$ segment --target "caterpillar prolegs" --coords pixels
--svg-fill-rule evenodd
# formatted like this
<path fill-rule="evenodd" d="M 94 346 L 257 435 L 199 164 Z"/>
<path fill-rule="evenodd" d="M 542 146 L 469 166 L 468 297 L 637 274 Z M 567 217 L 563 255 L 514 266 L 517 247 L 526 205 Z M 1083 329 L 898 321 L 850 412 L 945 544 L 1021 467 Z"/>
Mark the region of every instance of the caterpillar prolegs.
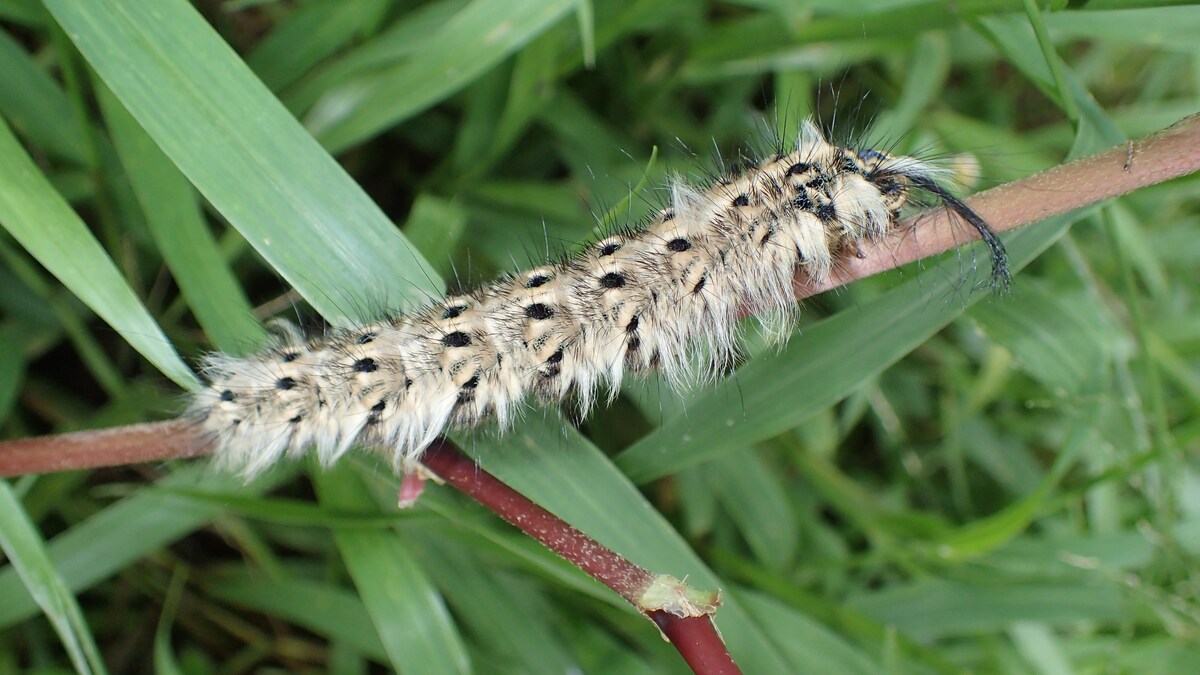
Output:
<path fill-rule="evenodd" d="M 670 203 L 644 227 L 608 236 L 568 259 L 507 276 L 465 294 L 449 297 L 410 314 L 311 340 L 290 336 L 249 359 L 213 354 L 203 364 L 209 385 L 193 398 L 188 412 L 215 445 L 220 461 L 250 477 L 284 457 L 315 448 L 321 462 L 333 463 L 355 444 L 368 445 L 387 455 L 398 472 L 412 469 L 427 446 L 449 426 L 471 426 L 493 417 L 502 429 L 512 424 L 530 393 L 552 404 L 574 396 L 585 410 L 601 389 L 616 390 L 625 372 L 660 371 L 670 382 L 682 379 L 699 350 L 719 364 L 736 353 L 736 322 L 743 313 L 790 315 L 795 307 L 791 282 L 798 267 L 817 281 L 825 281 L 840 258 L 853 254 L 859 242 L 879 238 L 894 229 L 900 211 L 917 190 L 931 196 L 976 228 L 990 248 L 994 280 L 1007 283 L 1005 249 L 984 220 L 939 184 L 940 170 L 922 160 L 830 144 L 812 122 L 805 122 L 791 152 L 781 152 L 740 173 L 699 189 L 677 180 L 670 188 Z"/>

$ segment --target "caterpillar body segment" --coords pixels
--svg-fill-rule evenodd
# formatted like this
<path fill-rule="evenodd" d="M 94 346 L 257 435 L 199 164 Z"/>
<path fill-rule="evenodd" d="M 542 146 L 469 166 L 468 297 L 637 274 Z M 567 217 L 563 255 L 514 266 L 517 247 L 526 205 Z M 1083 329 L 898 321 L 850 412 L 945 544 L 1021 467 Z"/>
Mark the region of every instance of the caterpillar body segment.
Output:
<path fill-rule="evenodd" d="M 673 384 L 687 379 L 698 352 L 714 365 L 728 362 L 736 352 L 736 322 L 743 312 L 774 316 L 793 314 L 792 278 L 799 267 L 818 282 L 826 280 L 837 262 L 860 243 L 889 233 L 916 189 L 935 197 L 981 232 L 993 257 L 993 275 L 1003 282 L 1008 278 L 1003 246 L 984 221 L 938 183 L 940 171 L 921 160 L 831 145 L 811 123 L 805 123 L 793 151 L 771 157 L 743 173 L 701 189 L 677 180 L 670 188 L 670 204 L 643 229 L 607 237 L 566 261 L 514 274 L 470 292 L 444 299 L 417 312 L 311 340 L 285 336 L 269 349 L 245 359 L 213 354 L 203 364 L 209 385 L 192 399 L 188 413 L 216 446 L 221 463 L 252 477 L 284 458 L 314 449 L 322 462 L 331 464 L 355 444 L 368 445 L 389 456 L 397 471 L 411 471 L 424 449 L 449 426 L 468 427 L 492 417 L 503 429 L 514 422 L 530 394 L 553 404 L 574 397 L 585 410 L 601 391 L 615 392 L 626 372 L 660 371 Z"/>

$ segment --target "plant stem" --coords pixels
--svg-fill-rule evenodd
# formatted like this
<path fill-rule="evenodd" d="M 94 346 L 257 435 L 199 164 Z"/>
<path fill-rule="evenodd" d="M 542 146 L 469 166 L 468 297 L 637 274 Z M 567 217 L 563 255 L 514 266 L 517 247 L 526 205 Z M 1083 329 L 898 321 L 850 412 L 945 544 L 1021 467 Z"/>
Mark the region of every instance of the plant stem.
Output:
<path fill-rule="evenodd" d="M 471 497 L 620 595 L 653 621 L 696 673 L 725 674 L 740 673 L 711 622 L 717 601 L 716 593 L 708 597 L 699 597 L 679 584 L 677 600 L 656 607 L 647 594 L 657 584 L 677 582 L 652 573 L 632 563 L 545 510 L 482 469 L 450 442 L 442 440 L 434 443 L 422 456 L 422 463 L 438 477 Z"/>
<path fill-rule="evenodd" d="M 1192 115 L 1166 129 L 1139 140 L 1107 150 L 977 194 L 966 201 L 998 234 L 1200 170 L 1200 115 Z M 893 235 L 860 246 L 863 257 L 850 256 L 839 265 L 826 283 L 816 284 L 802 274 L 797 275 L 794 285 L 797 300 L 964 245 L 967 233 L 950 212 L 942 208 L 903 221 Z"/>
<path fill-rule="evenodd" d="M 83 431 L 0 442 L 0 477 L 99 468 L 191 457 L 210 454 L 212 449 L 193 437 L 188 421 L 174 419 L 160 422 L 136 424 L 110 428 Z"/>
<path fill-rule="evenodd" d="M 965 201 L 998 232 L 1005 232 L 1142 188 L 1200 170 L 1200 115 L 1193 115 L 1154 135 L 982 192 Z M 194 456 L 209 452 L 195 442 L 183 442 L 186 423 L 171 421 L 0 442 L 0 476 L 82 469 Z M 800 299 L 964 245 L 965 228 L 956 227 L 952 215 L 943 209 L 911 217 L 900 223 L 893 235 L 860 246 L 863 257 L 848 257 L 837 266 L 827 283 L 818 284 L 799 272 L 794 281 L 795 296 Z"/>
<path fill-rule="evenodd" d="M 656 575 L 636 566 L 533 503 L 480 468 L 450 443 L 441 439 L 426 451 L 422 461 L 430 470 L 623 596 L 655 623 L 696 673 L 739 673 L 710 619 L 718 598 L 698 594 L 671 578 Z M 1004 232 L 1200 169 L 1200 116 L 1192 116 L 1150 137 L 978 194 L 967 202 L 998 232 Z M 169 421 L 0 442 L 0 476 L 83 469 L 196 456 L 212 452 L 187 421 Z M 826 283 L 818 284 L 798 273 L 793 286 L 800 299 L 964 244 L 949 212 L 938 211 L 901 222 L 894 235 L 860 247 L 864 256 L 846 258 Z"/>

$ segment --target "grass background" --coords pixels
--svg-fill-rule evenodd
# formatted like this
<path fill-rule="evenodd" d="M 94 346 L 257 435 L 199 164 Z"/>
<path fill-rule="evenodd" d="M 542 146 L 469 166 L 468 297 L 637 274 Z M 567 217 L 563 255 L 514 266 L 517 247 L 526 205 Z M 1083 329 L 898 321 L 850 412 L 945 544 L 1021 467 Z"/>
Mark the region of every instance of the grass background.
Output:
<path fill-rule="evenodd" d="M 186 365 L 208 348 L 243 352 L 262 340 L 265 319 L 300 306 L 341 325 L 574 248 L 607 222 L 634 222 L 664 198 L 656 188 L 673 172 L 697 177 L 777 129 L 813 113 L 845 137 L 868 137 L 930 157 L 974 156 L 977 189 L 1158 129 L 1200 108 L 1200 9 L 1180 2 L 841 2 L 622 0 L 243 2 L 0 0 L 0 388 L 5 437 L 114 425 L 168 416 L 193 379 Z M 799 332 L 780 352 L 749 341 L 747 359 L 728 380 L 678 396 L 651 380 L 574 426 L 555 411 L 531 411 L 515 434 L 458 438 L 492 472 L 635 562 L 727 594 L 717 623 L 746 672 L 1192 672 L 1200 654 L 1197 554 L 1200 550 L 1200 408 L 1197 179 L 1191 177 L 1029 229 L 1007 240 L 1021 272 L 1012 298 L 973 290 L 987 272 L 983 252 L 971 249 L 808 301 Z M 396 481 L 365 457 L 326 472 L 292 464 L 248 486 L 196 462 L 27 477 L 0 484 L 0 671 L 225 672 L 683 672 L 677 657 L 642 618 L 588 579 L 450 490 L 432 487 L 413 511 L 395 511 Z"/>

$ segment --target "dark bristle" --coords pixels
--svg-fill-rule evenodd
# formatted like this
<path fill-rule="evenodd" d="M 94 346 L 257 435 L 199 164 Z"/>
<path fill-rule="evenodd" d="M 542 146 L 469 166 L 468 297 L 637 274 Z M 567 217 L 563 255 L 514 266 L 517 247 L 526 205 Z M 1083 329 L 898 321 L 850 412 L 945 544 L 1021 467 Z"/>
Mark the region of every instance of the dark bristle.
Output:
<path fill-rule="evenodd" d="M 913 176 L 908 177 L 915 186 L 928 192 L 940 201 L 950 210 L 962 218 L 978 231 L 981 238 L 988 247 L 992 261 L 991 283 L 999 292 L 1008 292 L 1011 288 L 1011 273 L 1008 267 L 1008 259 L 1005 246 L 996 233 L 981 216 L 935 181 L 925 176 Z"/>
<path fill-rule="evenodd" d="M 769 242 L 775 232 L 774 227 L 768 227 L 759 242 L 759 246 L 766 246 Z"/>

